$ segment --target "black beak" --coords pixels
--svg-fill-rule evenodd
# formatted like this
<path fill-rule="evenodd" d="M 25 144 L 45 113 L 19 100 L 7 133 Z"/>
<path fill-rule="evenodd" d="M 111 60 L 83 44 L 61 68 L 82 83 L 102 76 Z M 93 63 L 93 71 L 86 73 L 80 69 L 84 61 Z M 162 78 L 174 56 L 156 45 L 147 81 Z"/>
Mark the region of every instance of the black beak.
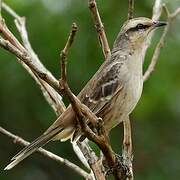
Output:
<path fill-rule="evenodd" d="M 153 23 L 153 27 L 159 27 L 167 25 L 167 23 L 162 21 L 156 21 L 154 22 Z"/>

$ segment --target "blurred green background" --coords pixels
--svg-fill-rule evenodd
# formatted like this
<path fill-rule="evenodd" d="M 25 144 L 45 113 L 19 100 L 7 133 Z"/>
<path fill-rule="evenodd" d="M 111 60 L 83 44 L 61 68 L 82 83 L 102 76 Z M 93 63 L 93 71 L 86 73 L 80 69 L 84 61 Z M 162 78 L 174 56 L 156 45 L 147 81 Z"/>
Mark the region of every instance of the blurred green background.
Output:
<path fill-rule="evenodd" d="M 180 15 L 173 23 L 167 39 L 165 46 L 161 52 L 158 63 L 154 72 L 150 79 L 145 83 L 142 97 L 138 105 L 131 116 L 133 128 L 134 161 L 135 179 L 140 180 L 177 180 L 180 176 L 180 32 Z M 87 0 L 38 0 L 6 0 L 6 2 L 18 12 L 22 16 L 27 17 L 27 28 L 29 33 L 29 37 L 33 47 L 46 67 L 59 79 L 59 53 L 66 41 L 71 24 L 75 21 L 79 27 L 79 31 L 70 53 L 68 67 L 68 75 L 70 86 L 75 94 L 79 92 L 91 76 L 95 73 L 99 66 L 103 61 L 103 57 L 101 49 L 98 43 L 97 37 L 87 5 Z M 16 60 L 14 56 L 1 49 L 0 51 L 0 125 L 12 132 L 30 141 L 40 135 L 56 118 L 54 113 L 44 99 L 39 88 L 28 74 Z M 46 180 L 75 179 L 82 179 L 67 168 L 36 153 L 24 161 L 12 170 L 7 172 L 3 171 L 3 169 L 13 155 L 21 149 L 21 145 L 13 144 L 12 140 L 0 133 L 0 180 L 31 180 L 35 178 Z M 127 1 L 110 0 L 112 1 L 97 0 L 108 38 L 111 47 L 122 24 L 127 18 Z M 54 142 L 47 145 L 46 148 L 80 165 L 80 163 L 73 151 L 69 142 L 62 143 Z M 151 17 L 152 7 L 154 1 L 148 0 L 140 0 L 135 3 L 135 16 L 142 16 Z M 118 127 L 111 132 L 111 141 L 114 149 L 117 153 L 121 153 L 122 133 L 122 128 Z M 151 58 L 154 48 L 160 37 L 162 29 L 156 32 L 151 46 L 148 50 L 144 67 L 146 68 Z M 13 19 L 3 12 L 6 21 L 12 31 L 19 37 L 13 23 Z M 179 4 L 179 0 L 167 0 L 167 5 L 171 11 L 175 10 Z"/>

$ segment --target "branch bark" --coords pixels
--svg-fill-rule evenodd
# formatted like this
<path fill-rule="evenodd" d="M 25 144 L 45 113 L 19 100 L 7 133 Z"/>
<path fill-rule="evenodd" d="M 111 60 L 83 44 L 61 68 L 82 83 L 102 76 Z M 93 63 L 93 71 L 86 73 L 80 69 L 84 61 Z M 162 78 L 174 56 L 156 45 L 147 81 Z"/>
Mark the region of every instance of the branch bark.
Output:
<path fill-rule="evenodd" d="M 123 121 L 124 133 L 123 145 L 122 154 L 123 160 L 125 165 L 126 164 L 128 166 L 129 170 L 129 175 L 127 179 L 127 180 L 131 180 L 135 179 L 133 177 L 133 164 L 132 166 L 133 158 L 132 141 L 131 124 L 129 117 Z"/>
<path fill-rule="evenodd" d="M 88 107 L 81 103 L 79 99 L 72 93 L 68 85 L 66 76 L 66 65 L 67 57 L 69 49 L 71 46 L 74 39 L 75 33 L 77 28 L 76 28 L 75 24 L 73 24 L 71 33 L 70 34 L 67 42 L 64 49 L 62 50 L 61 55 L 61 68 L 62 76 L 60 80 L 60 86 L 61 88 L 67 96 L 69 100 L 76 115 L 78 122 L 81 127 L 81 130 L 88 139 L 96 143 L 99 147 L 103 153 L 106 159 L 109 166 L 109 167 L 114 170 L 112 172 L 115 178 L 116 179 L 121 180 L 119 179 L 124 179 L 125 176 L 126 178 L 126 172 L 123 167 L 119 164 L 115 154 L 114 153 L 109 142 L 109 140 L 105 130 L 102 123 L 102 119 L 99 118 L 93 113 L 91 111 Z M 99 171 L 95 170 L 97 171 L 92 171 L 94 172 L 97 179 L 101 179 L 105 178 L 103 172 Z M 87 124 L 86 119 L 90 120 L 90 121 L 94 127 L 97 131 L 97 133 L 95 133 L 91 130 Z"/>
<path fill-rule="evenodd" d="M 123 155 L 124 160 L 131 159 L 131 163 L 130 160 L 127 164 L 126 162 L 124 163 L 128 165 L 128 166 L 130 170 L 131 176 L 131 180 L 133 179 L 132 159 L 133 158 L 129 158 L 132 156 L 132 147 L 131 130 L 131 123 L 129 118 L 125 121 L 123 121 L 124 129 L 124 138 L 123 142 L 124 144 L 123 149 L 124 157 Z M 105 59 L 107 58 L 105 53 L 103 52 L 106 52 L 106 48 L 108 47 L 109 47 L 108 42 L 104 28 L 102 29 L 104 33 L 103 35 L 99 32 L 97 27 L 101 27 L 102 23 L 99 13 L 97 5 L 95 0 L 89 0 L 89 7 L 91 11 L 93 19 L 96 29 L 98 36 L 101 41 L 100 41 L 102 45 L 102 49 Z M 134 0 L 129 0 L 128 15 L 128 19 L 129 19 L 133 18 L 134 8 Z M 111 52 L 109 48 L 108 48 L 109 56 L 108 54 L 109 58 L 111 56 Z M 126 143 L 127 145 L 127 141 L 130 143 L 129 146 L 125 146 Z"/>
<path fill-rule="evenodd" d="M 166 13 L 167 17 L 167 24 L 158 43 L 159 44 L 157 44 L 155 49 L 150 63 L 145 73 L 144 74 L 143 78 L 144 82 L 147 81 L 153 72 L 157 63 L 160 53 L 160 52 L 163 47 L 165 43 L 165 40 L 170 29 L 172 21 L 176 18 L 179 13 L 180 15 L 180 7 L 176 9 L 173 13 L 169 13 L 169 11 L 165 5 L 163 5 L 163 8 Z M 158 10 L 157 12 L 159 13 Z"/>
<path fill-rule="evenodd" d="M 90 9 L 92 16 L 95 27 L 97 32 L 101 47 L 102 47 L 102 49 L 105 59 L 109 58 L 111 55 L 111 53 L 108 42 L 104 28 L 104 26 L 101 20 L 101 19 L 98 9 L 97 4 L 95 0 L 88 0 L 89 9 Z"/>
<path fill-rule="evenodd" d="M 134 0 L 128 0 L 129 4 L 128 2 L 128 19 L 132 19 L 133 18 L 134 10 Z"/>
<path fill-rule="evenodd" d="M 47 70 L 38 57 L 35 53 L 31 46 L 28 36 L 27 30 L 26 27 L 26 21 L 24 17 L 20 17 L 15 11 L 6 4 L 4 3 L 2 3 L 2 8 L 9 14 L 14 18 L 15 24 L 20 35 L 24 46 L 25 48 L 22 48 L 21 45 L 19 45 L 21 49 L 24 49 L 24 51 L 27 51 L 28 55 L 29 55 L 32 62 L 33 63 L 34 63 L 36 67 L 38 67 L 48 74 L 54 81 L 57 81 L 50 71 Z M 18 59 L 18 61 L 29 73 L 35 80 L 36 82 L 40 87 L 45 98 L 49 104 L 53 109 L 58 116 L 65 110 L 65 106 L 63 102 L 62 101 L 62 97 L 47 83 L 39 77 L 36 73 L 32 71 L 30 67 L 29 67 L 22 61 Z M 14 45 L 17 46 L 16 44 L 20 44 L 16 39 L 14 36 L 15 42 Z M 7 36 L 10 37 L 12 36 L 12 32 L 11 34 Z M 3 29 L 4 29 L 4 27 L 0 28 Z"/>
<path fill-rule="evenodd" d="M 77 30 L 77 26 L 74 22 L 72 25 L 71 31 L 69 35 L 68 39 L 64 48 L 61 52 L 60 56 L 61 58 L 61 77 L 59 82 L 61 90 L 62 91 L 67 95 L 74 110 L 76 114 L 82 129 L 83 131 L 87 125 L 85 124 L 87 123 L 82 120 L 83 118 L 82 112 L 87 115 L 87 107 L 81 103 L 71 91 L 69 87 L 67 82 L 66 65 L 67 61 L 67 57 L 70 47 L 71 47 L 75 37 Z M 101 171 L 97 170 L 100 168 L 98 166 L 95 168 L 94 164 L 93 166 L 91 165 L 95 163 L 88 162 L 90 166 L 91 167 L 95 177 L 98 179 L 102 179 L 103 180 L 104 175 Z M 92 112 L 89 117 L 91 118 L 89 118 L 94 126 L 95 126 L 95 120 L 96 122 L 95 116 Z M 82 147 L 80 142 L 78 142 L 78 145 L 79 147 L 84 149 L 86 147 Z M 91 131 L 89 128 L 87 129 L 90 131 Z M 88 151 L 86 148 L 85 150 L 88 152 Z M 86 157 L 86 159 L 88 158 L 89 160 L 89 157 Z M 89 108 L 88 110 L 90 111 Z M 83 126 L 82 124 L 83 122 Z M 84 153 L 84 150 L 83 151 Z M 92 160 L 92 157 L 91 158 Z M 96 162 L 96 159 L 95 160 Z"/>
<path fill-rule="evenodd" d="M 26 22 L 24 17 L 20 17 L 15 11 L 6 4 L 2 2 L 2 6 L 4 10 L 14 18 L 15 24 L 20 35 L 24 46 L 25 47 L 25 51 L 28 51 L 24 54 L 28 53 L 30 57 L 30 62 L 36 66 L 40 71 L 43 71 L 42 74 L 49 76 L 49 79 L 52 79 L 52 82 L 48 84 L 47 82 L 42 79 L 41 78 L 41 77 L 37 75 L 36 71 L 31 70 L 31 66 L 27 66 L 22 59 L 17 58 L 19 63 L 23 65 L 23 66 L 30 74 L 35 80 L 41 89 L 45 98 L 51 107 L 52 107 L 58 117 L 66 108 L 65 106 L 62 100 L 62 99 L 61 95 L 57 91 L 59 87 L 58 84 L 58 82 L 51 73 L 51 72 L 48 71 L 41 62 L 37 55 L 35 53 L 31 46 L 26 28 Z M 2 42 L 4 43 L 4 46 L 6 43 L 10 45 L 12 45 L 7 41 L 8 42 L 3 42 L 4 41 L 2 38 Z M 12 46 L 12 51 L 16 51 L 15 47 Z M 83 161 L 84 161 L 83 157 L 81 155 L 80 160 Z M 52 87 L 52 86 L 56 86 L 56 90 Z M 12 36 L 12 32 L 10 35 Z M 87 149 L 89 148 L 87 147 L 86 147 Z"/>

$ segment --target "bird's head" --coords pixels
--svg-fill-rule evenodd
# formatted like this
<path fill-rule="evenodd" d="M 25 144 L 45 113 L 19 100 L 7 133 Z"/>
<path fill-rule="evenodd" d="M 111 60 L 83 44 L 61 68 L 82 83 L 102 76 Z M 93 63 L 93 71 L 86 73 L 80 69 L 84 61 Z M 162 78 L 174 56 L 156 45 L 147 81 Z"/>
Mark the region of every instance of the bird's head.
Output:
<path fill-rule="evenodd" d="M 135 18 L 127 21 L 125 22 L 121 29 L 121 34 L 125 35 L 131 42 L 136 44 L 137 45 L 142 43 L 146 41 L 147 38 L 151 31 L 157 28 L 158 27 L 166 25 L 166 22 L 156 21 L 154 21 L 151 19 L 143 17 L 138 17 L 140 18 Z"/>

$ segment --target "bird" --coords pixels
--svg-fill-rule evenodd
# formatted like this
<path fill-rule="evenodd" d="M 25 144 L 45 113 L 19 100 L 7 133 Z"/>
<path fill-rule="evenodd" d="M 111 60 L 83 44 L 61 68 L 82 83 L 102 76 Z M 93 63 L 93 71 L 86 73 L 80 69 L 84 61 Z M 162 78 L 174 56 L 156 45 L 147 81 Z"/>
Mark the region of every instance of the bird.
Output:
<path fill-rule="evenodd" d="M 84 104 L 98 117 L 102 118 L 104 127 L 107 132 L 125 120 L 133 110 L 137 104 L 141 96 L 143 87 L 143 64 L 147 47 L 148 39 L 152 31 L 158 27 L 166 25 L 166 22 L 159 21 L 155 21 L 149 18 L 143 17 L 138 17 L 126 21 L 123 25 L 114 42 L 110 57 L 108 57 L 106 61 L 104 61 L 98 70 L 81 91 L 78 95 L 77 98 Z M 65 141 L 72 138 L 74 135 L 78 136 L 82 135 L 82 132 L 76 133 L 79 126 L 76 119 L 76 115 L 71 105 L 70 104 L 67 108 L 57 119 L 44 133 L 23 149 L 11 159 L 12 161 L 3 169 L 9 170 L 38 149 L 52 140 L 58 140 Z"/>

